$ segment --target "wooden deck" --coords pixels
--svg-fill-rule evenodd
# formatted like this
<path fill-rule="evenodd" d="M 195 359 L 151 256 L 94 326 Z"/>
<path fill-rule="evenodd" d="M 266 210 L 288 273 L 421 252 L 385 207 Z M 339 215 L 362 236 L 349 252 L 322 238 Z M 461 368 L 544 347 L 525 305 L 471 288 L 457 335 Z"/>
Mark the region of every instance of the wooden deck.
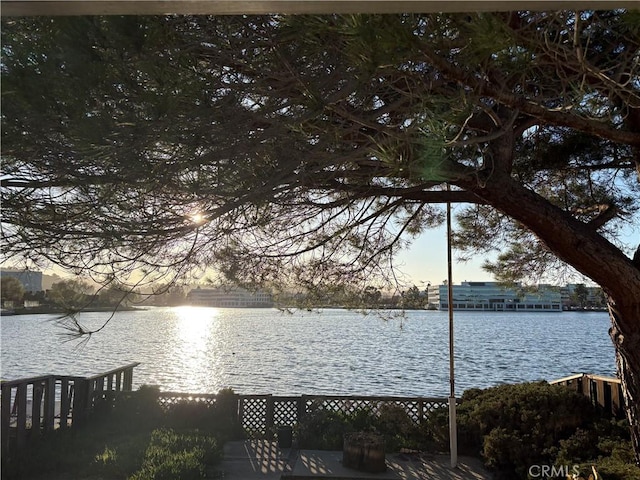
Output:
<path fill-rule="evenodd" d="M 224 448 L 224 456 L 217 473 L 219 477 L 228 480 L 309 480 L 317 479 L 352 480 L 488 480 L 492 478 L 479 459 L 460 456 L 457 467 L 451 468 L 449 455 L 387 453 L 386 458 L 387 471 L 373 474 L 346 468 L 342 463 L 342 452 L 332 451 L 285 449 L 278 447 L 277 442 L 261 439 L 227 442 Z"/>

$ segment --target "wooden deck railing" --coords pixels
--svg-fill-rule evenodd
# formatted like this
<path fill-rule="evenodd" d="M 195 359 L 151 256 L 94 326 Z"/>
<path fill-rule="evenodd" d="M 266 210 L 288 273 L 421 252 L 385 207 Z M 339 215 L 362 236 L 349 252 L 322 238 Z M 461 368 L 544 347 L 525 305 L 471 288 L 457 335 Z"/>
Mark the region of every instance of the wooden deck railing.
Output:
<path fill-rule="evenodd" d="M 66 428 L 83 422 L 91 411 L 96 393 L 105 392 L 131 391 L 132 387 L 133 370 L 139 363 L 132 364 L 90 377 L 64 376 L 51 375 L 17 380 L 0 382 L 1 397 L 0 402 L 0 437 L 2 456 L 11 455 L 25 446 L 28 440 L 39 436 L 56 428 Z"/>
<path fill-rule="evenodd" d="M 549 382 L 550 384 L 554 384 L 566 386 L 584 395 L 590 399 L 593 405 L 598 407 L 617 418 L 621 418 L 625 416 L 624 402 L 622 392 L 622 388 L 620 379 L 598 375 L 584 374 L 577 374 Z"/>

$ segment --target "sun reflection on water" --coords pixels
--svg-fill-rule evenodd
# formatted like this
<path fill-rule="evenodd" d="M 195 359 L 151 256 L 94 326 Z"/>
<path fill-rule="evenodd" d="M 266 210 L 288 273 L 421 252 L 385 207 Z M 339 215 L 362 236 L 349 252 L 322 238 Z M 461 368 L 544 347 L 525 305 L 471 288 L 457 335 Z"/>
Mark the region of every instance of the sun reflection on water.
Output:
<path fill-rule="evenodd" d="M 200 391 L 214 373 L 213 368 L 215 352 L 211 352 L 211 341 L 220 311 L 216 308 L 184 306 L 173 309 L 176 316 L 176 329 L 175 342 L 173 346 L 173 360 L 182 372 L 188 372 L 188 379 L 183 379 L 189 386 L 189 391 L 194 392 Z"/>
<path fill-rule="evenodd" d="M 193 348 L 201 347 L 205 344 L 214 319 L 220 314 L 219 310 L 215 308 L 203 307 L 184 306 L 174 308 L 178 321 L 177 326 L 180 340 L 187 343 L 191 343 Z"/>

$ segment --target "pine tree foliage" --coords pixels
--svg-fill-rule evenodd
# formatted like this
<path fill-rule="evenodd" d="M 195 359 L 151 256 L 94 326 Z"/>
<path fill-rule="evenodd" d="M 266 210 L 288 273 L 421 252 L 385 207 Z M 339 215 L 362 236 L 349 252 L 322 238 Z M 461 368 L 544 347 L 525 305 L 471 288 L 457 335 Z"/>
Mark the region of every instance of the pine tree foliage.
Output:
<path fill-rule="evenodd" d="M 632 149 L 639 141 L 624 121 L 638 108 L 638 16 L 625 12 L 525 12 L 508 14 L 251 17 L 103 17 L 7 19 L 3 29 L 3 231 L 7 257 L 47 258 L 63 266 L 119 277 L 141 267 L 150 272 L 184 272 L 213 265 L 236 280 L 266 282 L 287 275 L 310 282 L 319 276 L 366 278 L 388 271 L 393 255 L 413 236 L 442 221 L 442 212 L 428 203 L 428 195 L 441 202 L 443 181 L 467 189 L 470 182 L 482 185 L 496 168 L 488 144 L 511 128 L 518 134 L 513 161 L 506 172 L 583 222 L 598 222 L 603 235 L 614 235 L 623 219 L 636 220 L 638 185 Z M 496 232 L 497 211 L 478 205 L 463 213 L 458 245 L 463 249 L 509 248 L 528 235 L 503 217 Z M 492 265 L 495 274 L 505 276 L 505 269 Z M 485 203 L 480 199 L 458 193 L 464 199 Z"/>

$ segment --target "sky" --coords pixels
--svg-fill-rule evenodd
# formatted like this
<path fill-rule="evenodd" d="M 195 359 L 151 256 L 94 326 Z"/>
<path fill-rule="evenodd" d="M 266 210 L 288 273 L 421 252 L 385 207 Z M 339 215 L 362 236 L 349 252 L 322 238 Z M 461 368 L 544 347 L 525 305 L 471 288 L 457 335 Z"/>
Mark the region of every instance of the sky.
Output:
<path fill-rule="evenodd" d="M 395 263 L 398 269 L 412 279 L 416 286 L 420 287 L 427 283 L 434 285 L 442 284 L 447 278 L 447 238 L 446 225 L 441 227 L 427 230 L 407 249 L 399 253 Z M 457 261 L 457 253 L 453 249 L 452 256 L 452 279 L 454 284 L 458 284 L 463 281 L 494 281 L 493 276 L 481 268 L 487 257 L 482 256 L 466 262 Z"/>

